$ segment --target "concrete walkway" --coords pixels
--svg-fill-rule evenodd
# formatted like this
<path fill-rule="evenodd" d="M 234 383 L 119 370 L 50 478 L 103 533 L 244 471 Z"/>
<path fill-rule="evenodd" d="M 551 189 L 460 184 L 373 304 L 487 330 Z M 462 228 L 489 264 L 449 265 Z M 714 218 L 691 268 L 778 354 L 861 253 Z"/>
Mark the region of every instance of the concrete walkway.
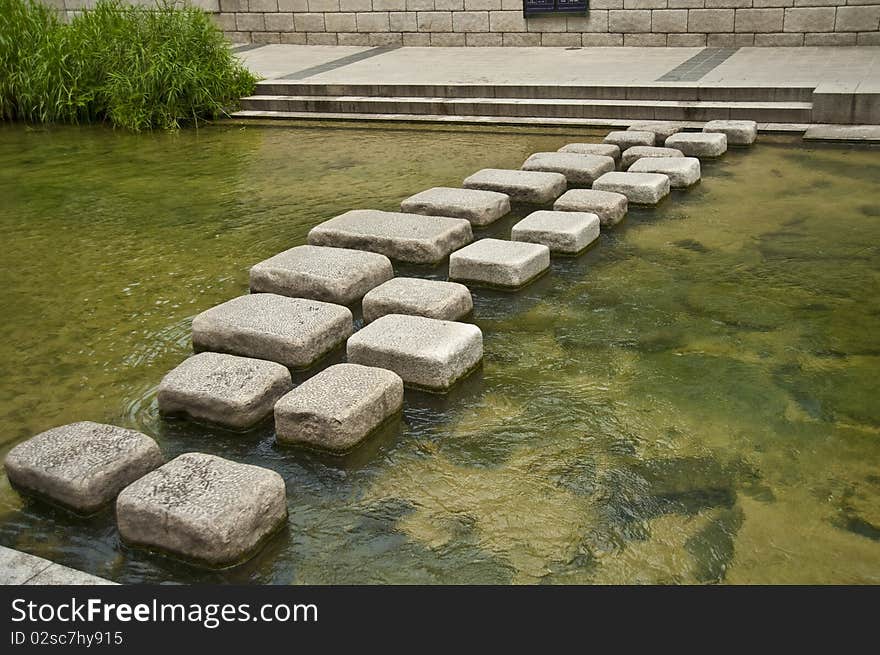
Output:
<path fill-rule="evenodd" d="M 117 583 L 57 564 L 45 559 L 6 547 L 0 546 L 0 585 L 113 585 Z"/>

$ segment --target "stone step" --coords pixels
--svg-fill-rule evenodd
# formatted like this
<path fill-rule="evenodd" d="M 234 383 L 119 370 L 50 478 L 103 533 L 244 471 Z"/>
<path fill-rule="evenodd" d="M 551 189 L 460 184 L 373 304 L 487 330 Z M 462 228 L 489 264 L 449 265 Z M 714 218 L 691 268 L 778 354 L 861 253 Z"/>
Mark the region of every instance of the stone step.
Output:
<path fill-rule="evenodd" d="M 811 121 L 812 105 L 808 102 L 750 102 L 728 101 L 569 99 L 561 98 L 453 98 L 422 96 L 379 97 L 365 96 L 253 95 L 242 99 L 242 110 L 255 110 L 357 114 L 376 113 L 487 116 L 509 116 L 563 118 L 619 118 L 685 121 L 698 121 L 744 119 L 762 122 L 807 122 Z"/>
<path fill-rule="evenodd" d="M 263 95 L 400 97 L 480 98 L 544 98 L 624 100 L 692 100 L 715 101 L 788 102 L 811 102 L 813 87 L 736 87 L 685 85 L 630 86 L 624 85 L 593 86 L 561 85 L 507 85 L 473 84 L 437 85 L 415 84 L 331 84 L 275 79 L 257 83 L 256 93 Z"/>

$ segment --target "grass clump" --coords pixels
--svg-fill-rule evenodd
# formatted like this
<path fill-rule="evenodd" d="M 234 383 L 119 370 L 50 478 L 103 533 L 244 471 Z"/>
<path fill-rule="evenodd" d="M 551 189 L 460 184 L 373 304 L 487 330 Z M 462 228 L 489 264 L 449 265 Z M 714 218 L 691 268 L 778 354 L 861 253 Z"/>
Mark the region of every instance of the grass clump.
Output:
<path fill-rule="evenodd" d="M 54 11 L 32 0 L 0 0 L 0 119 L 42 123 L 62 122 L 73 123 L 108 121 L 114 125 L 136 131 L 154 128 L 171 129 L 220 117 L 236 106 L 240 98 L 252 93 L 256 79 L 233 56 L 222 35 L 206 13 L 198 9 L 161 3 L 149 9 L 124 5 L 117 0 L 100 0 L 96 7 L 63 24 Z"/>

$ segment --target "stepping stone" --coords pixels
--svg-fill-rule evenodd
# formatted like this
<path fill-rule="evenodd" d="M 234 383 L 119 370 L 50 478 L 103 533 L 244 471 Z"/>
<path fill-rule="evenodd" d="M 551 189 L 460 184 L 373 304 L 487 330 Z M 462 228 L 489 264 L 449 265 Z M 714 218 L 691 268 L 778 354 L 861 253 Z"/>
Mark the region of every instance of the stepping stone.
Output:
<path fill-rule="evenodd" d="M 495 287 L 514 289 L 522 287 L 549 269 L 550 259 L 549 248 L 544 245 L 487 238 L 478 241 L 452 254 L 449 263 L 449 279 L 484 284 Z"/>
<path fill-rule="evenodd" d="M 620 193 L 626 196 L 629 203 L 648 205 L 655 205 L 668 195 L 670 190 L 670 179 L 665 175 L 654 173 L 620 172 L 610 172 L 599 178 L 593 185 L 593 189 Z"/>
<path fill-rule="evenodd" d="M 445 391 L 477 367 L 483 356 L 482 331 L 473 324 L 439 320 L 418 316 L 391 314 L 383 316 L 361 329 L 348 340 L 347 355 L 349 362 L 388 369 L 398 374 L 406 385 L 433 391 Z"/>
<path fill-rule="evenodd" d="M 614 144 L 606 143 L 573 143 L 564 145 L 557 152 L 563 152 L 604 156 L 611 157 L 616 160 L 619 160 L 621 153 L 620 147 Z"/>
<path fill-rule="evenodd" d="M 751 145 L 757 139 L 757 124 L 755 121 L 743 120 L 714 120 L 706 123 L 703 128 L 703 133 L 720 133 L 726 136 L 728 145 Z"/>
<path fill-rule="evenodd" d="M 626 150 L 623 154 L 621 160 L 621 168 L 625 170 L 629 168 L 638 159 L 650 157 L 661 157 L 665 158 L 676 157 L 684 157 L 683 153 L 676 149 L 663 147 L 645 146 L 634 146 Z"/>
<path fill-rule="evenodd" d="M 214 351 L 273 361 L 295 369 L 307 368 L 345 341 L 353 332 L 353 317 L 351 311 L 344 306 L 307 299 L 293 298 L 267 293 L 260 293 L 238 297 L 207 310 L 195 317 L 192 326 L 193 345 L 196 351 Z"/>
<path fill-rule="evenodd" d="M 600 219 L 596 214 L 583 212 L 549 211 L 535 211 L 512 227 L 512 240 L 541 244 L 548 247 L 552 253 L 571 254 L 578 254 L 599 237 L 600 229 Z"/>
<path fill-rule="evenodd" d="M 490 191 L 444 187 L 435 187 L 406 198 L 401 204 L 401 211 L 415 214 L 446 216 L 468 220 L 474 226 L 486 226 L 510 212 L 510 199 L 506 194 Z"/>
<path fill-rule="evenodd" d="M 645 131 L 655 133 L 655 143 L 662 143 L 670 136 L 683 130 L 683 126 L 679 123 L 658 121 L 638 121 L 633 123 L 628 127 L 628 131 Z"/>
<path fill-rule="evenodd" d="M 258 423 L 270 414 L 276 401 L 293 387 L 288 368 L 275 362 L 212 352 L 204 352 L 192 356 L 166 375 L 158 386 L 158 409 L 164 415 L 183 415 L 192 419 L 234 429 L 246 429 Z"/>
<path fill-rule="evenodd" d="M 390 261 L 385 255 L 357 250 L 306 245 L 301 245 L 287 250 L 253 266 L 250 271 L 250 288 L 252 292 L 265 292 L 294 297 L 306 298 L 345 305 L 355 303 L 369 290 L 393 277 L 393 269 Z"/>
<path fill-rule="evenodd" d="M 389 418 L 401 411 L 403 403 L 403 381 L 399 375 L 386 369 L 348 363 L 331 366 L 305 382 L 279 400 L 274 409 L 277 442 L 293 444 L 339 453 L 349 451 Z"/>
<path fill-rule="evenodd" d="M 488 169 L 480 170 L 464 180 L 463 184 L 465 188 L 486 190 L 506 193 L 513 201 L 536 204 L 549 204 L 566 190 L 566 177 L 560 173 L 501 169 Z"/>
<path fill-rule="evenodd" d="M 63 506 L 80 514 L 92 514 L 112 501 L 122 489 L 135 480 L 162 464 L 164 460 L 157 443 L 148 436 L 136 431 L 115 426 L 85 421 L 57 427 L 39 434 L 14 447 L 6 456 L 5 469 L 9 480 L 17 489 Z"/>
<path fill-rule="evenodd" d="M 624 131 L 612 131 L 604 138 L 604 142 L 617 145 L 623 151 L 634 146 L 654 146 L 656 137 L 654 132 L 648 131 L 626 130 Z"/>
<path fill-rule="evenodd" d="M 364 297 L 362 305 L 364 321 L 368 323 L 386 314 L 400 314 L 415 315 L 444 320 L 459 320 L 470 314 L 473 309 L 473 303 L 470 290 L 462 284 L 416 278 L 397 277 L 375 288 Z"/>
<path fill-rule="evenodd" d="M 564 175 L 570 184 L 590 185 L 598 177 L 607 172 L 615 169 L 615 160 L 611 157 L 596 155 L 556 152 L 540 152 L 532 155 L 522 165 L 523 170 L 533 171 L 556 172 Z"/>
<path fill-rule="evenodd" d="M 451 252 L 470 242 L 473 238 L 470 223 L 463 219 L 438 216 L 425 216 L 406 213 L 374 210 L 352 210 L 320 224 L 313 228 L 308 235 L 308 244 L 364 250 L 379 253 L 400 261 L 422 264 L 434 264 L 440 262 Z"/>
<path fill-rule="evenodd" d="M 665 146 L 680 150 L 685 156 L 696 157 L 716 157 L 724 154 L 727 149 L 727 139 L 725 134 L 717 133 L 703 133 L 685 132 L 671 135 L 665 142 Z"/>
<path fill-rule="evenodd" d="M 159 551 L 184 560 L 213 567 L 224 567 L 239 563 L 249 558 L 265 540 L 286 523 L 287 507 L 285 483 L 278 473 L 262 467 L 239 463 L 204 453 L 185 453 L 126 487 L 119 495 L 116 505 L 117 526 L 122 539 L 131 545 Z"/>
<path fill-rule="evenodd" d="M 623 219 L 627 212 L 628 206 L 627 197 L 620 193 L 587 189 L 575 189 L 565 192 L 554 204 L 553 209 L 559 211 L 584 212 L 598 215 L 602 228 L 612 227 Z"/>
<path fill-rule="evenodd" d="M 651 173 L 660 173 L 668 176 L 671 188 L 686 188 L 698 182 L 701 177 L 701 168 L 699 159 L 691 157 L 674 157 L 670 158 L 641 158 L 631 165 L 628 172 Z"/>

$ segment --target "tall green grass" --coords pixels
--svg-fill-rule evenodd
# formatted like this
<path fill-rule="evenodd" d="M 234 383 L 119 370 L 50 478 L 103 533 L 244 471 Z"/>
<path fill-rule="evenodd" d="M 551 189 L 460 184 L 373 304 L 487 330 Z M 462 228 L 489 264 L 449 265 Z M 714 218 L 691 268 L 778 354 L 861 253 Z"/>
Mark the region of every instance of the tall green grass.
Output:
<path fill-rule="evenodd" d="M 240 97 L 251 94 L 256 80 L 232 55 L 222 35 L 205 12 L 194 8 L 176 8 L 165 3 L 149 9 L 123 5 L 117 0 L 100 0 L 96 7 L 64 24 L 54 11 L 32 0 L 0 0 L 0 119 L 41 123 L 62 122 L 73 123 L 106 121 L 128 129 L 173 128 L 219 117 L 236 106 Z"/>

